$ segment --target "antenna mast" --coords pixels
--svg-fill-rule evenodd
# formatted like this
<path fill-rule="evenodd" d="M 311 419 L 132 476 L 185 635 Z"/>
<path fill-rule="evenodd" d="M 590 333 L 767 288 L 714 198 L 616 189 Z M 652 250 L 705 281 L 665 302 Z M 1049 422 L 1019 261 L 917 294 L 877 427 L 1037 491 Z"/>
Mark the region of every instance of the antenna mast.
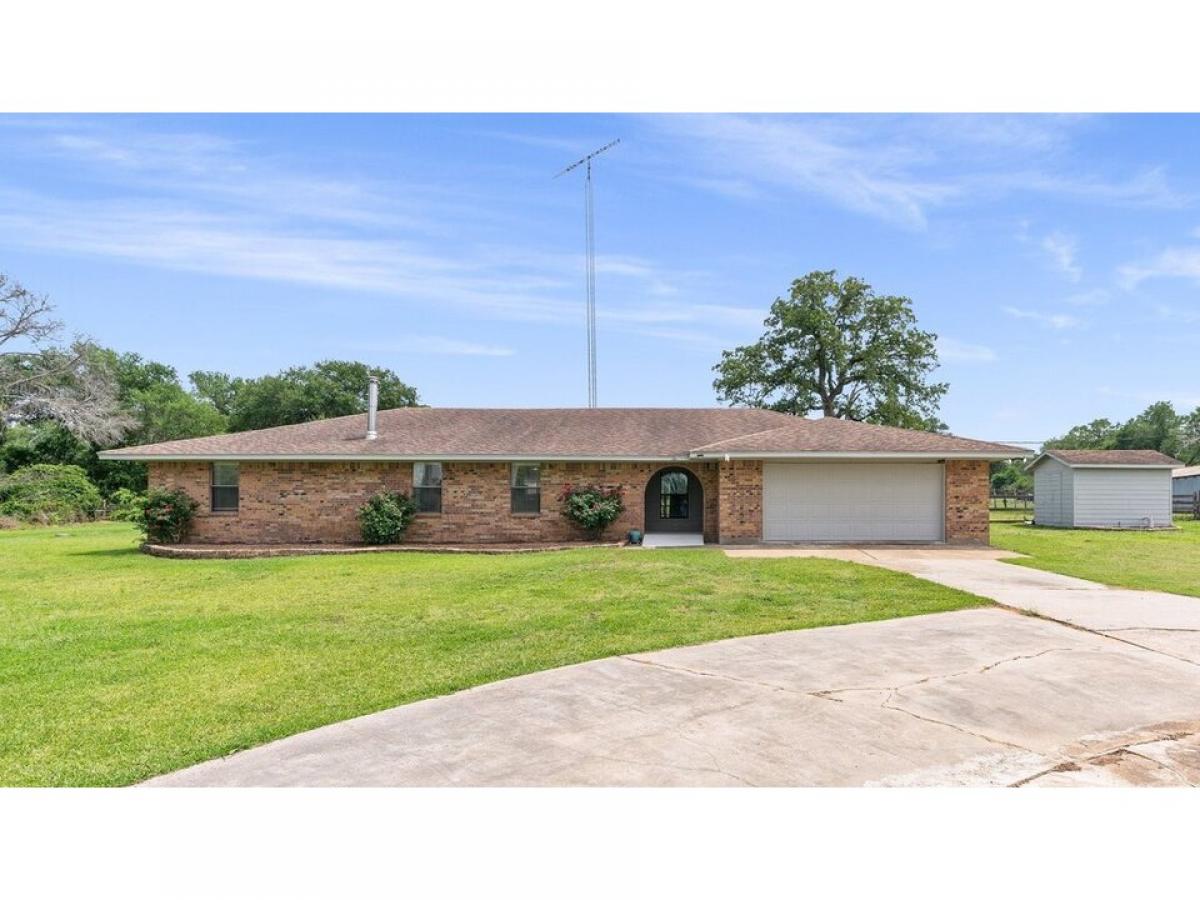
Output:
<path fill-rule="evenodd" d="M 592 159 L 621 142 L 617 139 L 585 156 L 563 169 L 555 177 L 560 177 L 581 166 L 585 167 L 584 189 L 585 209 L 585 272 L 587 307 L 586 313 L 587 325 L 588 405 L 589 409 L 598 406 L 596 364 L 596 312 L 595 289 L 595 250 L 594 209 L 592 175 Z"/>

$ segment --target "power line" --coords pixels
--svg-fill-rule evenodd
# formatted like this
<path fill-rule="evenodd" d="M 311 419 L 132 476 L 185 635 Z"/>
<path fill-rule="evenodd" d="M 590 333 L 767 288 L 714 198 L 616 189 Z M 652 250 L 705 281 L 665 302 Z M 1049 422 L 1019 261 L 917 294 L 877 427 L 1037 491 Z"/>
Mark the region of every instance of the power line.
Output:
<path fill-rule="evenodd" d="M 581 166 L 585 167 L 584 190 L 586 314 L 587 332 L 588 407 L 593 408 L 598 405 L 596 363 L 596 323 L 594 206 L 592 176 L 592 159 L 620 143 L 618 138 L 566 167 L 554 177 L 560 177 Z"/>

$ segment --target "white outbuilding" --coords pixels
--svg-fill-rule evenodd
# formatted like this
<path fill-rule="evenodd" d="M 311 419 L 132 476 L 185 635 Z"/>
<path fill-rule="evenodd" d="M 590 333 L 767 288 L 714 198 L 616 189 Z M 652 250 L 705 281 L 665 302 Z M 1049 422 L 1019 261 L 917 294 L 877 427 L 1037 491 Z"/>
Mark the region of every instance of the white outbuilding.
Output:
<path fill-rule="evenodd" d="M 1164 528 L 1172 526 L 1172 470 L 1180 465 L 1178 461 L 1153 450 L 1068 450 L 1052 449 L 1041 453 L 1027 467 L 1034 475 L 1034 521 L 1036 525 L 1075 528 Z"/>

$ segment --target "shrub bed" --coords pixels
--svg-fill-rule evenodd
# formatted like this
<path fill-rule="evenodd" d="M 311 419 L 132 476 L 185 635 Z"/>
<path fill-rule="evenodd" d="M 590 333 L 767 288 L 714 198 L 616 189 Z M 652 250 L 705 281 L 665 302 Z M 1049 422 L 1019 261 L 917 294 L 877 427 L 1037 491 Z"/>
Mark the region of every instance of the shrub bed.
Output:
<path fill-rule="evenodd" d="M 169 490 L 160 488 L 151 488 L 142 501 L 140 511 L 132 520 L 144 534 L 148 542 L 158 544 L 179 543 L 187 536 L 196 510 L 199 504 L 183 491 L 178 489 Z"/>
<path fill-rule="evenodd" d="M 71 465 L 36 464 L 21 468 L 8 475 L 0 476 L 0 515 L 38 524 L 59 524 L 89 520 L 95 516 L 103 502 L 99 491 L 79 466 Z"/>

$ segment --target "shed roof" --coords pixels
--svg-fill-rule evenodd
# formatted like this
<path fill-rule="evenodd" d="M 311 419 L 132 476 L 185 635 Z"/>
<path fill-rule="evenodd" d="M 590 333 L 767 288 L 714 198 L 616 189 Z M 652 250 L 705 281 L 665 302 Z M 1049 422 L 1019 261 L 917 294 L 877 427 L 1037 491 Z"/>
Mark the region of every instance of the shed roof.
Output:
<path fill-rule="evenodd" d="M 1055 448 L 1044 451 L 1026 467 L 1031 470 L 1047 458 L 1052 458 L 1072 468 L 1090 467 L 1101 468 L 1173 468 L 1179 466 L 1180 462 L 1158 451 L 1152 450 L 1070 450 Z"/>
<path fill-rule="evenodd" d="M 1172 471 L 1173 478 L 1184 478 L 1196 476 L 1200 476 L 1200 465 L 1196 465 L 1194 466 L 1188 466 L 1177 468 Z"/>

